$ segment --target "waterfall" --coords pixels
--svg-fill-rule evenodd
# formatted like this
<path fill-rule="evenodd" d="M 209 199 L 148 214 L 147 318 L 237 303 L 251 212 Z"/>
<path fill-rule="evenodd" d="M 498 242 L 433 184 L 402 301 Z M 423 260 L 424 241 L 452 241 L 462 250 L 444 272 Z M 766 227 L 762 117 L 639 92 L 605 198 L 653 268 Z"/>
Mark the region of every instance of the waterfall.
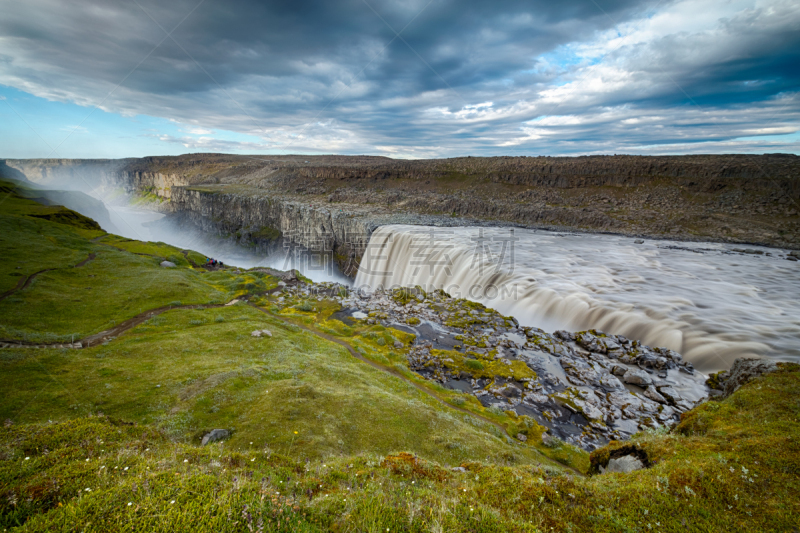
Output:
<path fill-rule="evenodd" d="M 426 290 L 443 289 L 452 296 L 476 301 L 517 318 L 521 324 L 551 331 L 558 329 L 577 330 L 596 329 L 640 340 L 647 345 L 672 348 L 705 372 L 726 368 L 738 357 L 772 357 L 800 362 L 800 303 L 800 271 L 796 263 L 764 254 L 742 254 L 723 244 L 658 241 L 636 244 L 634 239 L 620 236 L 567 234 L 507 228 L 453 228 L 393 225 L 380 227 L 372 234 L 354 284 L 356 288 L 374 289 L 417 285 Z"/>

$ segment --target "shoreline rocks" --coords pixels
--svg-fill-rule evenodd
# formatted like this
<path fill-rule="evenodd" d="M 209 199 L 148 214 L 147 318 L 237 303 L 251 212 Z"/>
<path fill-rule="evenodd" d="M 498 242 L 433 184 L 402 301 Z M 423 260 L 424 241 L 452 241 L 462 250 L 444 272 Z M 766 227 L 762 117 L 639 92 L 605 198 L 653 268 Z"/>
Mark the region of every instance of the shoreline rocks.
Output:
<path fill-rule="evenodd" d="M 602 446 L 612 440 L 625 440 L 641 430 L 672 426 L 680 420 L 680 415 L 707 397 L 706 377 L 700 374 L 676 352 L 665 348 L 652 348 L 634 340 L 596 330 L 577 332 L 557 331 L 551 334 L 537 328 L 520 326 L 516 320 L 474 302 L 453 298 L 439 290 L 428 293 L 419 288 L 356 294 L 348 291 L 346 287 L 327 284 L 301 285 L 283 290 L 283 296 L 292 291 L 302 297 L 311 297 L 315 293 L 333 296 L 343 307 L 334 317 L 351 325 L 357 322 L 394 328 L 414 334 L 416 339 L 404 352 L 411 370 L 446 387 L 474 397 L 486 408 L 529 417 L 546 428 L 548 439 L 556 438 L 590 451 Z"/>

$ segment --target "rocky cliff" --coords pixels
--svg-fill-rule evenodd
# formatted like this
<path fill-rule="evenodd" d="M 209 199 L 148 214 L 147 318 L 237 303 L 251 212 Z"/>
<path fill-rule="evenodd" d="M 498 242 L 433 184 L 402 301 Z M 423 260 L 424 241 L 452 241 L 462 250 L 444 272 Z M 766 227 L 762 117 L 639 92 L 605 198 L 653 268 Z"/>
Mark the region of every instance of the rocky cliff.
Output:
<path fill-rule="evenodd" d="M 357 216 L 337 210 L 274 197 L 261 193 L 241 194 L 225 192 L 222 188 L 216 189 L 185 187 L 175 187 L 172 192 L 171 201 L 172 209 L 184 219 L 200 227 L 207 232 L 254 244 L 260 251 L 270 251 L 281 245 L 297 244 L 313 252 L 333 255 L 340 269 L 348 275 L 354 275 L 358 260 L 363 253 L 375 224 L 369 217 Z"/>
<path fill-rule="evenodd" d="M 605 232 L 685 240 L 710 240 L 800 248 L 800 157 L 784 154 L 752 155 L 537 157 L 464 158 L 411 161 L 365 156 L 297 156 L 263 157 L 216 154 L 192 154 L 183 156 L 117 160 L 9 160 L 5 163 L 38 184 L 75 182 L 83 189 L 102 186 L 123 189 L 128 193 L 161 199 L 160 209 L 172 211 L 204 229 L 269 248 L 283 242 L 333 252 L 343 269 L 359 258 L 373 228 L 389 222 L 447 225 L 476 224 L 513 224 L 518 226 Z"/>

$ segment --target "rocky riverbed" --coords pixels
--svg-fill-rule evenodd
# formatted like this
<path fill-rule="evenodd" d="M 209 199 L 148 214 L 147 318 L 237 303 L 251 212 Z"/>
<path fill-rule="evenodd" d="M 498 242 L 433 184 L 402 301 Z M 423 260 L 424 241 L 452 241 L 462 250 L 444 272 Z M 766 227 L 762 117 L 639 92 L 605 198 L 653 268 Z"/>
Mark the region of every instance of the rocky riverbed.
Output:
<path fill-rule="evenodd" d="M 418 288 L 369 293 L 356 293 L 343 286 L 299 283 L 282 286 L 269 297 L 278 305 L 301 298 L 306 299 L 334 298 L 343 307 L 330 318 L 352 325 L 358 321 L 404 330 L 416 336 L 409 349 L 397 342 L 395 347 L 405 349 L 409 367 L 421 376 L 476 398 L 490 410 L 513 411 L 516 416 L 529 416 L 548 429 L 542 440 L 559 439 L 587 450 L 593 450 L 612 440 L 624 440 L 644 429 L 669 428 L 679 421 L 680 415 L 711 395 L 720 394 L 705 386 L 706 376 L 698 372 L 677 353 L 669 349 L 648 347 L 635 340 L 595 330 L 577 332 L 557 331 L 551 334 L 537 328 L 521 327 L 515 319 L 471 301 L 453 298 L 441 291 L 427 293 Z"/>

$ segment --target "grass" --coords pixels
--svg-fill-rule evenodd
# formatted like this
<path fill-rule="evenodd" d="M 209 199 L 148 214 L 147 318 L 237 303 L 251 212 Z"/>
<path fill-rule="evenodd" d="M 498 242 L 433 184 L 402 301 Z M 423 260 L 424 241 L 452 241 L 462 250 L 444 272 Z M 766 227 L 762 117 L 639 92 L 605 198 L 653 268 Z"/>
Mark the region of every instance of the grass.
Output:
<path fill-rule="evenodd" d="M 320 457 L 328 455 L 409 450 L 453 465 L 465 460 L 510 458 L 520 462 L 539 462 L 543 460 L 534 450 L 510 445 L 486 423 L 455 412 L 450 412 L 430 397 L 398 379 L 355 360 L 345 349 L 305 332 L 289 329 L 284 323 L 246 305 L 203 310 L 172 310 L 139 326 L 105 346 L 69 351 L 14 349 L 2 351 L 0 384 L 8 393 L 0 406 L 0 418 L 23 422 L 66 419 L 100 411 L 114 417 L 152 425 L 176 440 L 198 444 L 204 433 L 217 427 L 236 429 L 228 444 L 236 449 L 254 442 L 299 457 Z M 273 338 L 249 336 L 255 329 L 270 329 Z"/>
<path fill-rule="evenodd" d="M 0 251 L 5 259 L 0 265 L 0 290 L 7 291 L 37 272 L 48 270 L 37 275 L 27 287 L 0 301 L 0 338 L 41 342 L 62 342 L 99 332 L 148 310 L 173 304 L 222 303 L 247 292 L 268 287 L 257 274 L 236 275 L 231 272 L 206 273 L 192 268 L 179 249 L 162 243 L 145 243 L 86 229 L 84 221 L 75 222 L 74 217 L 47 219 L 39 217 L 44 213 L 58 212 L 64 208 L 43 206 L 16 194 L 9 182 L 0 182 L 6 195 L 0 214 Z M 179 268 L 163 268 L 158 265 L 164 258 L 173 261 Z M 88 258 L 91 253 L 97 257 L 78 268 L 72 268 Z M 200 254 L 190 252 L 188 257 L 201 258 Z"/>
<path fill-rule="evenodd" d="M 79 418 L 63 422 L 13 426 L 0 430 L 0 523 L 5 528 L 21 524 L 17 531 L 102 531 L 125 530 L 168 531 L 444 531 L 467 532 L 632 531 L 795 531 L 800 525 L 800 470 L 798 389 L 800 369 L 796 364 L 748 385 L 723 402 L 710 403 L 688 415 L 673 432 L 642 433 L 628 444 L 646 452 L 654 466 L 629 474 L 611 474 L 580 478 L 542 466 L 516 466 L 466 460 L 457 472 L 435 462 L 406 453 L 339 455 L 306 461 L 301 454 L 290 456 L 257 443 L 245 450 L 217 444 L 202 448 L 173 441 L 146 425 L 129 426 L 107 417 Z M 597 460 L 620 444 L 594 453 Z"/>
<path fill-rule="evenodd" d="M 191 265 L 183 255 L 181 249 L 161 242 L 144 242 L 109 234 L 97 240 L 96 242 L 112 247 L 133 253 L 138 255 L 149 256 L 162 260 L 167 260 L 173 262 L 178 266 L 187 267 Z M 200 265 L 205 264 L 205 258 L 203 257 Z M 196 257 L 202 257 L 200 253 Z"/>
<path fill-rule="evenodd" d="M 491 424 L 452 410 L 407 383 L 354 359 L 345 349 L 248 306 L 237 305 L 203 310 L 183 309 L 164 312 L 102 346 L 79 350 L 8 349 L 0 352 L 0 384 L 10 392 L 0 403 L 0 418 L 23 422 L 67 419 L 101 411 L 115 417 L 151 425 L 178 441 L 197 443 L 204 432 L 217 427 L 236 428 L 230 444 L 236 446 L 253 441 L 312 457 L 333 454 L 409 450 L 444 461 L 493 458 L 531 463 L 545 460 L 534 450 L 508 444 Z M 145 243 L 107 234 L 93 243 L 63 224 L 48 222 L 35 228 L 45 236 L 56 236 L 46 252 L 29 257 L 50 266 L 51 258 L 68 256 L 83 259 L 92 251 L 97 258 L 76 269 L 61 263 L 59 269 L 39 275 L 30 286 L 1 302 L 0 336 L 41 342 L 70 340 L 101 331 L 148 310 L 166 306 L 224 303 L 242 295 L 261 294 L 277 286 L 277 279 L 260 272 L 206 271 L 192 269 L 176 248 L 160 243 Z M 311 323 L 328 317 L 340 306 L 334 302 L 305 299 L 285 308 L 282 315 Z M 379 336 L 372 332 L 353 341 L 385 348 L 399 338 L 407 345 L 411 338 L 400 331 Z M 16 204 L 17 212 L 2 218 L 25 220 L 27 210 L 37 209 L 36 204 Z M 250 331 L 269 328 L 274 337 L 251 338 Z M 31 234 L 18 228 L 9 242 L 25 241 Z M 174 258 L 178 268 L 162 268 L 158 264 L 163 257 Z"/>
<path fill-rule="evenodd" d="M 497 432 L 496 436 L 505 436 L 507 441 L 521 434 L 528 438 L 527 450 L 532 447 L 543 456 L 581 472 L 586 472 L 589 466 L 588 454 L 584 451 L 566 444 L 553 448 L 544 445 L 540 436 L 546 429 L 527 416 L 518 417 L 513 411 L 503 412 L 485 408 L 473 395 L 466 395 L 425 379 L 410 369 L 405 350 L 413 340 L 413 336 L 405 332 L 379 325 L 370 325 L 364 320 L 354 320 L 351 326 L 329 317 L 341 308 L 338 303 L 329 300 L 311 301 L 300 297 L 284 294 L 285 299 L 280 306 L 268 299 L 259 300 L 261 305 L 280 316 L 317 331 L 343 339 L 364 358 L 382 367 L 385 371 L 395 374 L 416 387 L 425 391 L 428 395 L 457 408 L 463 412 L 470 413 L 489 424 L 489 429 Z M 487 368 L 479 371 L 469 371 L 476 375 L 491 377 L 514 377 L 521 379 L 532 377 L 532 372 L 526 367 L 520 367 L 518 361 L 509 366 L 492 361 L 490 356 L 475 354 L 471 356 L 485 358 L 481 360 L 464 359 L 463 353 L 453 352 L 453 359 L 441 356 L 452 352 L 434 350 L 431 354 L 453 361 L 445 364 L 455 367 L 461 364 L 468 369 L 467 362 L 473 361 Z M 308 305 L 309 311 L 299 313 L 297 301 Z M 395 348 L 395 341 L 400 341 L 402 348 Z M 484 310 L 483 306 L 476 304 L 474 308 Z"/>

